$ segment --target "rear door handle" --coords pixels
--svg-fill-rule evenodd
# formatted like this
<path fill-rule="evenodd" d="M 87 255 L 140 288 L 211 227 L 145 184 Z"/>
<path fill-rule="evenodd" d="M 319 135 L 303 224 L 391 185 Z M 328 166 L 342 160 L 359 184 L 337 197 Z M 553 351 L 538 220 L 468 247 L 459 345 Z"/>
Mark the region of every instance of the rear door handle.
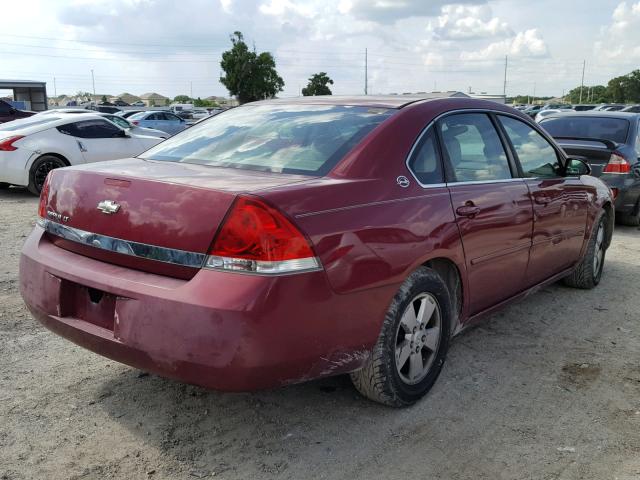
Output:
<path fill-rule="evenodd" d="M 536 204 L 545 205 L 550 204 L 551 200 L 549 197 L 545 196 L 536 196 L 534 200 Z"/>
<path fill-rule="evenodd" d="M 462 216 L 472 218 L 478 214 L 480 213 L 481 209 L 478 207 L 472 204 L 468 204 L 459 207 L 456 209 L 456 213 L 460 216 Z"/>

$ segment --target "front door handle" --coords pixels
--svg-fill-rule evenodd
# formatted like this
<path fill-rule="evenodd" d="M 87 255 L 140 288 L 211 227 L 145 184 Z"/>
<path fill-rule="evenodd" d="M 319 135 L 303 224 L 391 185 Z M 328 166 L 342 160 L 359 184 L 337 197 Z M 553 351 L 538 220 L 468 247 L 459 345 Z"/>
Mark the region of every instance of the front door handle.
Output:
<path fill-rule="evenodd" d="M 536 204 L 545 205 L 550 204 L 551 200 L 549 197 L 545 196 L 536 196 L 534 200 Z"/>
<path fill-rule="evenodd" d="M 481 210 L 480 208 L 476 206 L 471 202 L 467 202 L 464 206 L 461 206 L 456 209 L 456 213 L 461 216 L 472 218 L 479 214 Z"/>
<path fill-rule="evenodd" d="M 87 152 L 87 150 L 83 143 L 81 141 L 77 140 L 77 143 L 79 148 L 81 152 Z"/>

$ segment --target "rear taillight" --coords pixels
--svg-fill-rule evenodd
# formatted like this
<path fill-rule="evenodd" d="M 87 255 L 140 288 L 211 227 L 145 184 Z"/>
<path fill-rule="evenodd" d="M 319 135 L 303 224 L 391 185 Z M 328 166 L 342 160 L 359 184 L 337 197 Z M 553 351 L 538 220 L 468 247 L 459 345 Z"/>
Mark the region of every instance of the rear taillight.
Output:
<path fill-rule="evenodd" d="M 40 218 L 45 219 L 47 216 L 47 207 L 49 192 L 50 179 L 51 173 L 49 173 L 46 178 L 41 190 L 38 210 L 38 214 Z"/>
<path fill-rule="evenodd" d="M 135 126 L 139 125 L 139 121 L 133 121 L 131 122 L 133 125 L 137 125 Z"/>
<path fill-rule="evenodd" d="M 612 153 L 608 163 L 603 170 L 603 174 L 604 173 L 625 174 L 631 172 L 631 165 L 627 161 L 620 153 L 615 152 Z"/>
<path fill-rule="evenodd" d="M 23 136 L 19 135 L 17 136 L 13 136 L 0 140 L 0 151 L 14 151 L 18 148 L 14 146 L 13 143 L 25 137 Z"/>
<path fill-rule="evenodd" d="M 290 273 L 318 269 L 320 265 L 307 238 L 290 220 L 279 211 L 254 197 L 241 196 L 232 205 L 210 249 L 206 264 L 207 268 L 266 274 Z"/>

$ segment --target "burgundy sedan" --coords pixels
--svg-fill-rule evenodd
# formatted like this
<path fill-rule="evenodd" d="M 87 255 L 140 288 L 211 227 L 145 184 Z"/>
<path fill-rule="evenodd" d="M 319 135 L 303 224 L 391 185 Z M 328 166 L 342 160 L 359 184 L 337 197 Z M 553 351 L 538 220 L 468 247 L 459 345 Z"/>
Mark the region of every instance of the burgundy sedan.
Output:
<path fill-rule="evenodd" d="M 136 158 L 52 170 L 41 195 L 38 224 L 24 245 L 20 263 L 20 290 L 32 314 L 50 330 L 99 354 L 160 375 L 218 390 L 241 391 L 274 387 L 349 372 L 357 389 L 369 398 L 393 406 L 410 405 L 430 390 L 442 368 L 451 337 L 485 314 L 560 278 L 571 286 L 590 289 L 599 283 L 614 223 L 611 192 L 580 159 L 567 159 L 551 138 L 525 115 L 500 104 L 470 99 L 424 99 L 397 97 L 315 97 L 257 102 L 222 113 L 167 140 Z"/>

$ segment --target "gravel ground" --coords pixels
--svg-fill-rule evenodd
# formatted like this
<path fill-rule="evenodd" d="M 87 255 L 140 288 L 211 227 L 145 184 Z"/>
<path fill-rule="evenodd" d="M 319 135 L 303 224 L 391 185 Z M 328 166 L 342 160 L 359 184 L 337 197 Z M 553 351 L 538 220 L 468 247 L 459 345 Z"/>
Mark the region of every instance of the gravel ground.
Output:
<path fill-rule="evenodd" d="M 442 479 L 640 479 L 640 303 L 637 292 L 640 275 L 640 230 L 619 226 L 608 254 L 603 281 L 594 291 L 578 291 L 553 284 L 462 334 L 454 342 L 440 380 L 427 398 L 412 408 L 395 411 L 360 398 L 344 376 L 256 394 L 226 394 L 213 392 L 148 375 L 93 354 L 51 334 L 33 320 L 21 302 L 17 282 L 19 250 L 34 221 L 38 201 L 19 189 L 0 193 L 0 479 L 192 479 L 197 478 L 248 479 L 390 479 L 419 478 Z"/>

